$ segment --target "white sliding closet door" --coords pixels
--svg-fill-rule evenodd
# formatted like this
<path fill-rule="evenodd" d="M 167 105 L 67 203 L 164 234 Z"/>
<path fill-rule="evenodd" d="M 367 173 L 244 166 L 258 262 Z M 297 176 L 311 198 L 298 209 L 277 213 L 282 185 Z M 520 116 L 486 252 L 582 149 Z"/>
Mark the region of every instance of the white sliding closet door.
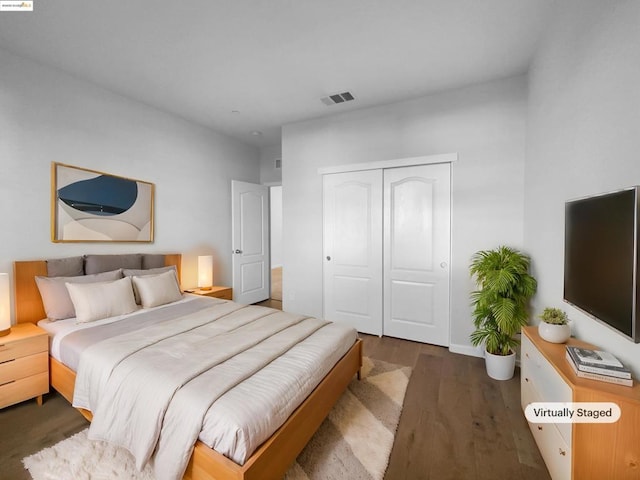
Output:
<path fill-rule="evenodd" d="M 450 163 L 421 165 L 357 171 L 324 175 L 323 275 L 324 317 L 329 320 L 347 323 L 363 333 L 391 336 L 444 346 L 449 346 L 450 179 Z"/>
<path fill-rule="evenodd" d="M 382 335 L 382 170 L 377 170 L 323 175 L 323 241 L 324 317 L 329 320 L 343 322 L 364 333 Z"/>
<path fill-rule="evenodd" d="M 392 336 L 426 343 L 449 346 L 449 260 L 450 252 L 450 166 L 448 163 L 384 169 L 384 334 Z"/>

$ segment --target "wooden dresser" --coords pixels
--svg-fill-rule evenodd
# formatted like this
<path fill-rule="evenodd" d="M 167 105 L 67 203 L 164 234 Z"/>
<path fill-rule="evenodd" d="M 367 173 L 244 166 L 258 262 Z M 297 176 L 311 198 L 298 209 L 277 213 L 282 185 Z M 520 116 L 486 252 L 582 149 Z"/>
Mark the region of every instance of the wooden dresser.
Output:
<path fill-rule="evenodd" d="M 555 344 L 547 342 L 540 338 L 536 327 L 523 327 L 521 358 L 521 402 L 523 410 L 531 402 L 614 402 L 621 408 L 621 419 L 615 423 L 548 423 L 540 424 L 528 423 L 551 476 L 555 480 L 569 480 L 610 479 L 623 480 L 640 479 L 640 385 L 637 378 L 633 387 L 620 386 L 589 379 L 578 378 L 565 358 L 565 344 Z M 572 338 L 566 344 L 593 348 L 597 347 Z"/>
<path fill-rule="evenodd" d="M 40 405 L 42 404 L 42 395 L 49 392 L 48 345 L 48 336 L 46 332 L 35 325 L 30 323 L 14 325 L 9 335 L 0 337 L 0 409 L 35 397 Z"/>

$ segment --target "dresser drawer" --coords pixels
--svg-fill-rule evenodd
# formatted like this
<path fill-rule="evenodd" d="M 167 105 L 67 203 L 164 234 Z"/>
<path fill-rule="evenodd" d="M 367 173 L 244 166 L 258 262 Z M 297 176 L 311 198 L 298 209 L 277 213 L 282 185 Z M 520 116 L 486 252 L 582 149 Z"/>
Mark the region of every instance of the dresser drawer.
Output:
<path fill-rule="evenodd" d="M 0 363 L 0 386 L 12 381 L 48 371 L 48 356 L 47 352 L 43 352 L 7 361 Z"/>
<path fill-rule="evenodd" d="M 42 352 L 48 352 L 48 336 L 44 334 L 29 337 L 14 341 L 3 343 L 3 340 L 0 336 L 0 363 Z"/>
<path fill-rule="evenodd" d="M 535 393 L 535 402 L 573 402 L 573 393 L 571 387 L 564 382 L 562 378 L 527 337 L 523 336 L 522 340 L 521 385 L 528 385 Z M 556 424 L 557 431 L 559 431 L 568 445 L 571 445 L 572 435 L 572 424 L 568 423 Z M 523 396 L 528 395 L 528 390 L 523 387 L 522 392 Z M 523 408 L 527 407 L 523 397 L 522 402 Z"/>
<path fill-rule="evenodd" d="M 530 377 L 524 374 L 524 370 L 521 373 L 521 405 L 523 410 L 525 410 L 527 406 L 532 403 L 541 401 L 539 394 L 536 390 Z"/>
<path fill-rule="evenodd" d="M 49 389 L 49 378 L 48 371 L 17 380 L 0 386 L 0 408 L 1 408 L 48 393 Z"/>
<path fill-rule="evenodd" d="M 533 436 L 549 471 L 550 476 L 554 480 L 571 480 L 571 450 L 554 424 L 539 424 L 529 423 Z"/>

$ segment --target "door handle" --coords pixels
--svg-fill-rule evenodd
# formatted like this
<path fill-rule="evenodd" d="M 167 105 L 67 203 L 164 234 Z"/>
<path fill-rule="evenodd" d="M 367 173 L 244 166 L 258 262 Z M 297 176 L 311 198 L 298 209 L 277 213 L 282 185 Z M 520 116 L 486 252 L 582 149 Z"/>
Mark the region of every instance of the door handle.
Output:
<path fill-rule="evenodd" d="M 330 256 L 326 256 L 326 260 L 329 261 L 331 260 L 331 257 Z"/>
<path fill-rule="evenodd" d="M 242 250 L 238 249 L 236 249 L 232 252 L 235 254 L 241 254 L 243 253 Z"/>

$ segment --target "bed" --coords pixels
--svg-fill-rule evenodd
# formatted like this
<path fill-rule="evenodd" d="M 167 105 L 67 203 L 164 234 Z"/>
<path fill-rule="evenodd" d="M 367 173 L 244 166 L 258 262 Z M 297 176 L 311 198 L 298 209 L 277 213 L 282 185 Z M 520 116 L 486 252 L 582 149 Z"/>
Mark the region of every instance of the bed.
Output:
<path fill-rule="evenodd" d="M 199 440 L 195 444 L 184 475 L 187 479 L 260 479 L 281 478 L 314 433 L 343 392 L 354 375 L 358 375 L 362 364 L 362 352 L 361 341 L 356 340 L 311 392 L 275 432 L 268 437 L 242 464 L 236 463 Z M 36 323 L 46 317 L 40 293 L 35 281 L 35 276 L 47 276 L 47 263 L 44 259 L 35 261 L 14 262 L 14 277 L 17 321 Z M 50 367 L 51 385 L 69 401 L 73 401 L 76 378 L 76 372 L 55 358 L 50 356 Z M 161 262 L 166 266 L 174 266 L 179 278 L 181 258 L 180 254 L 164 255 Z M 90 411 L 80 410 L 89 419 L 93 419 Z M 228 305 L 223 308 L 236 308 Z"/>

